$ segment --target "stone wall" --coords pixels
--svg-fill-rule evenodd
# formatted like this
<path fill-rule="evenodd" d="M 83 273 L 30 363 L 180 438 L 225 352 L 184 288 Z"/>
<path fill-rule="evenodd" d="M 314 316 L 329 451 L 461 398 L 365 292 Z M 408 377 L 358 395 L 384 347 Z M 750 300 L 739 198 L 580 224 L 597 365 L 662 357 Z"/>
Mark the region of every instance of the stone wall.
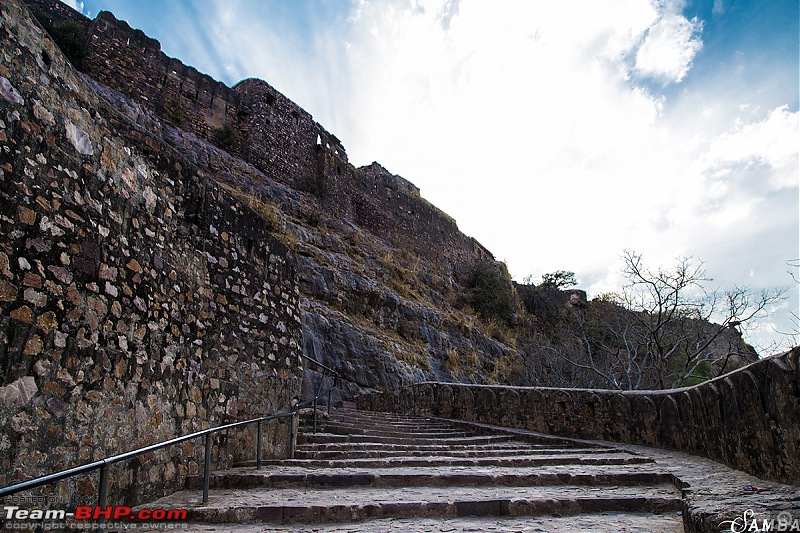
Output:
<path fill-rule="evenodd" d="M 358 398 L 358 407 L 373 410 L 422 414 L 451 419 L 467 420 L 576 438 L 610 440 L 679 450 L 707 457 L 760 477 L 800 486 L 800 347 L 790 352 L 765 359 L 721 377 L 690 388 L 660 391 L 625 391 L 508 387 L 434 383 L 421 383 L 391 392 L 366 395 Z"/>
<path fill-rule="evenodd" d="M 162 53 L 160 43 L 138 30 L 131 29 L 124 21 L 119 21 L 109 12 L 101 11 L 87 27 L 89 48 L 88 56 L 82 61 L 82 69 L 100 83 L 115 89 L 156 111 L 170 122 L 205 138 L 211 138 L 214 129 L 221 128 L 227 123 L 236 121 L 237 113 L 236 96 L 227 86 Z"/>
<path fill-rule="evenodd" d="M 68 22 L 79 25 L 86 28 L 90 22 L 88 18 L 83 15 L 62 2 L 51 2 L 48 0 L 26 0 L 25 3 L 33 9 L 40 9 L 43 14 L 53 20 L 60 22 Z"/>
<path fill-rule="evenodd" d="M 492 254 L 476 240 L 463 234 L 458 228 L 455 220 L 420 196 L 420 190 L 411 183 L 399 176 L 393 175 L 376 162 L 359 169 L 359 184 L 350 187 L 347 193 L 352 200 L 353 221 L 376 234 L 396 243 L 399 247 L 413 250 L 430 261 L 448 269 L 459 275 L 465 275 L 476 263 L 495 258 Z"/>
<path fill-rule="evenodd" d="M 313 120 L 312 116 L 263 80 L 257 79 L 247 79 L 236 84 L 233 89 L 238 98 L 240 122 L 238 126 L 242 143 L 240 153 L 243 158 L 273 178 L 298 188 L 310 190 L 321 196 L 322 190 L 317 189 L 323 181 L 337 175 L 341 175 L 347 167 L 347 156 L 340 142 Z"/>
<path fill-rule="evenodd" d="M 299 395 L 302 369 L 299 301 L 293 253 L 266 230 L 265 222 L 171 149 L 155 133 L 140 130 L 92 92 L 18 0 L 3 0 L 0 9 L 0 333 L 0 485 L 5 485 L 223 423 L 289 409 L 291 400 Z M 110 500 L 131 504 L 181 487 L 186 475 L 202 469 L 202 444 L 199 439 L 113 467 Z M 254 455 L 253 430 L 230 433 L 215 439 L 213 457 L 217 468 Z M 97 474 L 60 482 L 55 489 L 60 500 L 73 504 L 95 502 Z M 265 453 L 280 457 L 288 454 L 288 424 L 274 423 Z"/>
<path fill-rule="evenodd" d="M 264 81 L 255 79 L 244 80 L 232 88 L 163 53 L 159 42 L 106 11 L 101 11 L 93 21 L 66 7 L 57 0 L 26 0 L 29 5 L 37 7 L 57 21 L 68 20 L 81 23 L 87 31 L 88 52 L 80 68 L 98 82 L 122 93 L 156 113 L 168 122 L 208 140 L 215 140 L 215 131 L 227 126 L 233 134 L 223 146 L 280 181 L 297 185 L 323 168 L 316 152 L 323 149 L 338 162 L 339 174 L 347 163 L 347 156 L 339 141 L 315 122 L 308 113 Z M 327 166 L 335 173 L 338 167 L 327 159 Z"/>

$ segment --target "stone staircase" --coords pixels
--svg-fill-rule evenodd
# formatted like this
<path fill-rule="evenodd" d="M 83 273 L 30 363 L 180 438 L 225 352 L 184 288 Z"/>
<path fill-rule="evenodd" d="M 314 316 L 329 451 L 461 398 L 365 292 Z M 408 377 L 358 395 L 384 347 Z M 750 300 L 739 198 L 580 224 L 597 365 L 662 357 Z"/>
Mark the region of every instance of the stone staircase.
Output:
<path fill-rule="evenodd" d="M 193 531 L 241 531 L 385 531 L 395 528 L 402 531 L 440 531 L 529 530 L 568 530 L 683 531 L 679 512 L 682 502 L 671 473 L 658 467 L 649 457 L 615 448 L 540 435 L 483 434 L 481 428 L 471 428 L 432 419 L 338 408 L 321 422 L 318 433 L 300 432 L 294 459 L 264 461 L 261 470 L 248 465 L 211 473 L 209 504 L 201 505 L 202 477 L 189 478 L 187 489 L 147 506 L 155 508 L 187 508 Z"/>

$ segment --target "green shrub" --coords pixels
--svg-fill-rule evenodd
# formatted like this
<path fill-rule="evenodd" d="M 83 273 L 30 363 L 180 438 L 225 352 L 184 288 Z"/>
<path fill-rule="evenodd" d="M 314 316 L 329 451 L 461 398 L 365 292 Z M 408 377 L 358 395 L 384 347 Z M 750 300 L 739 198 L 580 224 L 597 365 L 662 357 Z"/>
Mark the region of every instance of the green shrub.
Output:
<path fill-rule="evenodd" d="M 299 185 L 299 188 L 303 191 L 307 192 L 319 199 L 323 199 L 326 195 L 328 191 L 328 185 L 325 177 L 319 174 L 314 174 L 305 176 Z"/>
<path fill-rule="evenodd" d="M 234 146 L 235 138 L 235 130 L 228 124 L 224 124 L 221 128 L 217 128 L 212 131 L 212 138 L 214 143 L 219 147 L 225 150 L 229 150 Z"/>
<path fill-rule="evenodd" d="M 76 68 L 80 68 L 82 61 L 88 54 L 88 46 L 85 28 L 81 25 L 75 22 L 65 21 L 57 25 L 41 9 L 35 8 L 33 14 L 48 33 L 67 58 Z"/>
<path fill-rule="evenodd" d="M 518 309 L 516 294 L 511 277 L 504 262 L 489 261 L 477 264 L 471 274 L 467 283 L 469 304 L 483 318 L 488 320 L 494 318 L 510 323 Z"/>
<path fill-rule="evenodd" d="M 562 270 L 559 270 L 551 273 L 547 273 L 542 276 L 542 281 L 541 286 L 547 286 L 562 289 L 577 285 L 574 272 Z"/>

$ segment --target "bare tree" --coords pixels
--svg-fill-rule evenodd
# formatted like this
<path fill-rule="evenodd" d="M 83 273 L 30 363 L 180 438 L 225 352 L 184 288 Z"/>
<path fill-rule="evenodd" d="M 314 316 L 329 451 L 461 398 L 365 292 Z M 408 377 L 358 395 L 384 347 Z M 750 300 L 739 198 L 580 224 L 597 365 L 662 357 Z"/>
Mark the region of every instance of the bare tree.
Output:
<path fill-rule="evenodd" d="M 764 314 L 768 307 L 783 297 L 783 291 L 754 291 L 746 287 L 738 287 L 722 292 L 705 288 L 712 280 L 708 278 L 702 262 L 689 257 L 679 258 L 671 268 L 650 269 L 644 265 L 641 253 L 626 250 L 623 255 L 626 284 L 619 294 L 606 295 L 600 300 L 595 300 L 586 311 L 573 310 L 575 329 L 584 349 L 581 358 L 569 360 L 575 367 L 590 371 L 615 389 L 668 388 L 690 385 L 732 370 L 731 365 L 753 360 L 758 356 L 741 338 L 739 328 Z"/>
<path fill-rule="evenodd" d="M 780 341 L 773 341 L 772 345 L 765 348 L 765 351 L 776 353 L 800 345 L 800 313 L 795 310 L 789 310 L 789 322 L 788 329 L 779 330 L 775 328 L 775 332 L 784 338 Z M 787 273 L 791 278 L 794 286 L 793 290 L 800 291 L 800 258 L 787 261 L 788 268 Z"/>

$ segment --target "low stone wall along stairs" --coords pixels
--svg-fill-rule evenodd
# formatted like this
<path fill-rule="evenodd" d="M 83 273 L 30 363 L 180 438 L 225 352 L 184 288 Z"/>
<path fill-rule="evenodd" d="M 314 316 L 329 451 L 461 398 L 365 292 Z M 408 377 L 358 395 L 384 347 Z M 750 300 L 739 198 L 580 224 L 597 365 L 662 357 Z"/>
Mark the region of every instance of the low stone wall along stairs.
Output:
<path fill-rule="evenodd" d="M 186 508 L 195 531 L 226 530 L 251 531 L 241 524 L 252 523 L 252 531 L 308 531 L 311 523 L 314 531 L 384 531 L 394 529 L 405 531 L 483 531 L 494 528 L 523 531 L 535 527 L 609 530 L 623 525 L 627 531 L 683 531 L 681 493 L 672 474 L 646 455 L 605 445 L 534 434 L 518 435 L 429 418 L 337 408 L 320 421 L 317 434 L 307 428 L 299 434 L 294 459 L 265 461 L 261 470 L 251 464 L 212 473 L 209 503 L 202 507 L 202 476 L 188 478 L 188 489 L 147 505 L 154 508 Z"/>

